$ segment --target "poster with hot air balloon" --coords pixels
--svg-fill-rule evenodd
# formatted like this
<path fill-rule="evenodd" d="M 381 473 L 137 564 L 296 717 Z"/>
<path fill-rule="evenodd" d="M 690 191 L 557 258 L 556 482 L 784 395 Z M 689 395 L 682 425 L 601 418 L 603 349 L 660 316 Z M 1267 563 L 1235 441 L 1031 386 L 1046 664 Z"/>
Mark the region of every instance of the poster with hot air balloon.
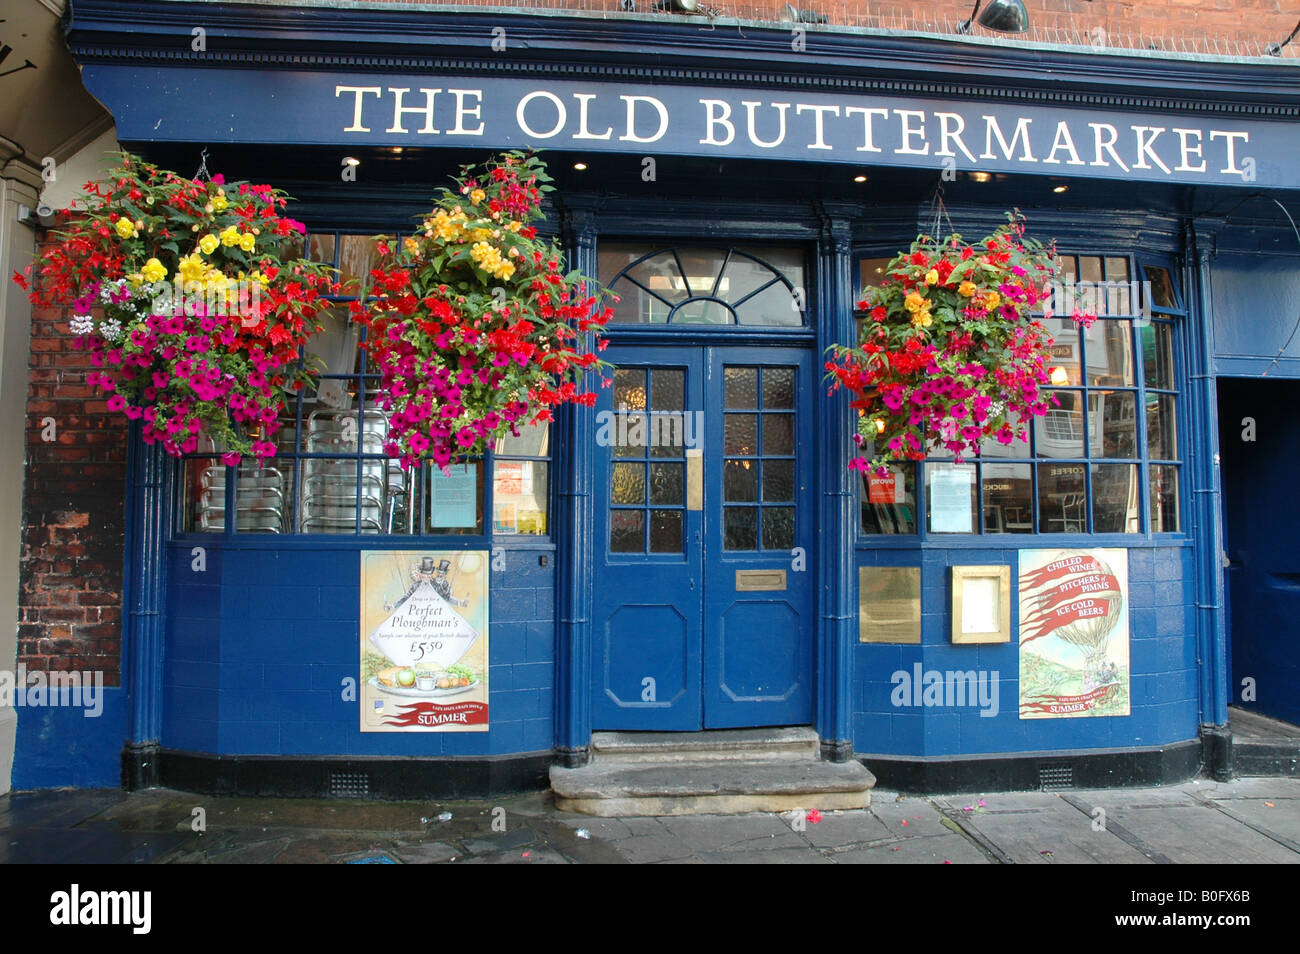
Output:
<path fill-rule="evenodd" d="M 1019 555 L 1019 647 L 1020 719 L 1027 719 L 1130 715 L 1129 615 L 1126 549 L 1064 550 L 1020 550 Z"/>
<path fill-rule="evenodd" d="M 489 554 L 485 551 L 373 551 L 361 552 L 360 677 L 361 732 L 422 731 L 488 731 L 488 678 Z"/>

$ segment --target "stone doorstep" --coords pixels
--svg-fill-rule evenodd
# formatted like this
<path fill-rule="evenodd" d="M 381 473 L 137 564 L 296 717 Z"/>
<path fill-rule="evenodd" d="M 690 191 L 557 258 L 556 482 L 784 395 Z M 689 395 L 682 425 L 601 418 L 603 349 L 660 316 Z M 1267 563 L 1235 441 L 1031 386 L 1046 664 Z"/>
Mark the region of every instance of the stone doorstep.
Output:
<path fill-rule="evenodd" d="M 575 769 L 553 767 L 549 776 L 559 809 L 606 817 L 637 815 L 726 814 L 758 811 L 787 811 L 800 808 L 857 809 L 868 807 L 875 777 L 860 763 L 742 761 L 730 760 L 676 762 L 672 764 L 597 762 Z"/>
<path fill-rule="evenodd" d="M 604 763 L 614 760 L 625 763 L 675 763 L 697 761 L 749 760 L 754 761 L 817 761 L 820 756 L 819 737 L 813 729 L 807 727 L 722 730 L 691 733 L 650 732 L 593 732 L 591 744 L 592 760 Z"/>

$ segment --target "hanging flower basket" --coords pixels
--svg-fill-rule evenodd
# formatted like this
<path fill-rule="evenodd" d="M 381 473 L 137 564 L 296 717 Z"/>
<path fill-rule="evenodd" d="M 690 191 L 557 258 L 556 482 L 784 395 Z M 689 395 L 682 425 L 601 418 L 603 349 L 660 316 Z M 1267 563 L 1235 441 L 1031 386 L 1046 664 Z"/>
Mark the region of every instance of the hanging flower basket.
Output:
<path fill-rule="evenodd" d="M 594 284 L 576 272 L 564 273 L 562 252 L 553 243 L 540 239 L 531 223 L 543 217 L 539 207 L 549 179 L 541 159 L 509 152 L 477 168 L 465 167 L 453 190 L 443 189 L 417 232 L 392 246 L 382 243 L 380 266 L 369 274 L 373 286 L 352 305 L 353 318 L 368 329 L 365 350 L 382 375 L 380 404 L 390 415 L 385 451 L 407 468 L 426 458 L 441 466 L 483 454 L 490 442 L 527 424 L 551 420 L 553 408 L 567 401 L 590 406 L 597 395 L 579 390 L 586 372 L 608 368 L 595 354 L 607 343 L 597 337 L 612 313 L 588 287 Z"/>
<path fill-rule="evenodd" d="M 1053 251 L 1024 236 L 1024 219 L 1018 212 L 1008 213 L 1008 223 L 977 244 L 966 244 L 957 233 L 940 243 L 924 235 L 891 261 L 879 284 L 865 288 L 857 308 L 866 312 L 857 346 L 832 346 L 826 367 L 832 391 L 843 386 L 854 396 L 850 406 L 858 410 L 856 444 L 873 449 L 849 462 L 853 469 L 886 475 L 889 463 L 923 459 L 930 452 L 951 454 L 956 462 L 977 453 L 981 442 L 991 437 L 1003 444 L 1028 440 L 1028 422 L 1046 412 L 1056 397 L 1046 395 L 1042 387 L 1051 383 L 1050 350 L 1053 340 L 1041 322 L 1030 317 L 1037 310 L 1050 317 L 1050 285 L 1058 276 Z M 1096 317 L 1076 310 L 1071 318 L 1087 327 Z"/>
<path fill-rule="evenodd" d="M 246 454 L 262 460 L 275 455 L 275 444 L 266 438 L 289 396 L 313 378 L 313 370 L 298 367 L 300 345 L 318 329 L 314 318 L 328 303 L 320 297 L 333 289 L 327 268 L 290 254 L 303 225 L 279 214 L 288 199 L 270 186 L 224 181 L 222 176 L 188 179 L 121 152 L 118 163 L 102 181 L 88 183 L 69 224 L 23 273 L 13 275 L 37 306 L 74 309 L 69 325 L 76 347 L 86 349 L 95 368 L 86 381 L 108 396 L 108 409 L 142 421 L 142 438 L 177 456 L 195 451 L 204 436 L 226 451 L 222 460 L 234 466 Z"/>

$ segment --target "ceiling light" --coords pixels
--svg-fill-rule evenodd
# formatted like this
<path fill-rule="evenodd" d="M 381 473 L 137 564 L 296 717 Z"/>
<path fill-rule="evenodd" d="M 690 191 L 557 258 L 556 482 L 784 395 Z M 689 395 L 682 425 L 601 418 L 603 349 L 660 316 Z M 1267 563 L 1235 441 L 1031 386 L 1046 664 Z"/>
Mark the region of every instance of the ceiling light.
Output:
<path fill-rule="evenodd" d="M 1028 13 L 1022 0 L 992 0 L 982 13 L 978 17 L 978 23 L 987 29 L 1003 33 L 1025 33 L 1029 28 Z M 976 0 L 975 6 L 969 19 L 958 26 L 958 33 L 969 34 L 979 12 L 982 0 Z"/>
<path fill-rule="evenodd" d="M 583 162 L 578 162 L 573 165 L 573 169 L 577 171 L 584 171 L 588 169 L 588 165 Z"/>
<path fill-rule="evenodd" d="M 355 167 L 361 165 L 361 160 L 355 157 L 348 156 L 343 159 L 343 161 L 346 165 Z"/>
<path fill-rule="evenodd" d="M 1065 193 L 1070 188 L 1066 185 L 1058 185 L 1053 188 L 1053 192 L 1058 194 Z"/>
<path fill-rule="evenodd" d="M 987 172 L 978 171 L 970 173 L 970 176 L 972 180 L 978 183 L 986 183 L 992 180 L 992 174 Z"/>
<path fill-rule="evenodd" d="M 863 183 L 868 181 L 868 176 L 860 174 L 855 176 L 853 181 L 857 183 Z"/>

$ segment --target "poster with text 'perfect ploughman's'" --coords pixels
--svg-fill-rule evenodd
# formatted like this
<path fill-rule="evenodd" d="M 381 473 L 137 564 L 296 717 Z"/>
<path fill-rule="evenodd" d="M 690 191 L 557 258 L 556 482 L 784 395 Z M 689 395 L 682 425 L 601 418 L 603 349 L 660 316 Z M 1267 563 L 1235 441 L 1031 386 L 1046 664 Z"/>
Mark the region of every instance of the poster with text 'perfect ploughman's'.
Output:
<path fill-rule="evenodd" d="M 422 731 L 488 731 L 488 698 L 489 554 L 485 551 L 363 551 L 360 555 L 360 680 L 361 732 Z"/>
<path fill-rule="evenodd" d="M 1020 550 L 1019 552 L 1019 652 L 1020 719 L 1031 719 L 1131 715 L 1127 549 Z"/>

